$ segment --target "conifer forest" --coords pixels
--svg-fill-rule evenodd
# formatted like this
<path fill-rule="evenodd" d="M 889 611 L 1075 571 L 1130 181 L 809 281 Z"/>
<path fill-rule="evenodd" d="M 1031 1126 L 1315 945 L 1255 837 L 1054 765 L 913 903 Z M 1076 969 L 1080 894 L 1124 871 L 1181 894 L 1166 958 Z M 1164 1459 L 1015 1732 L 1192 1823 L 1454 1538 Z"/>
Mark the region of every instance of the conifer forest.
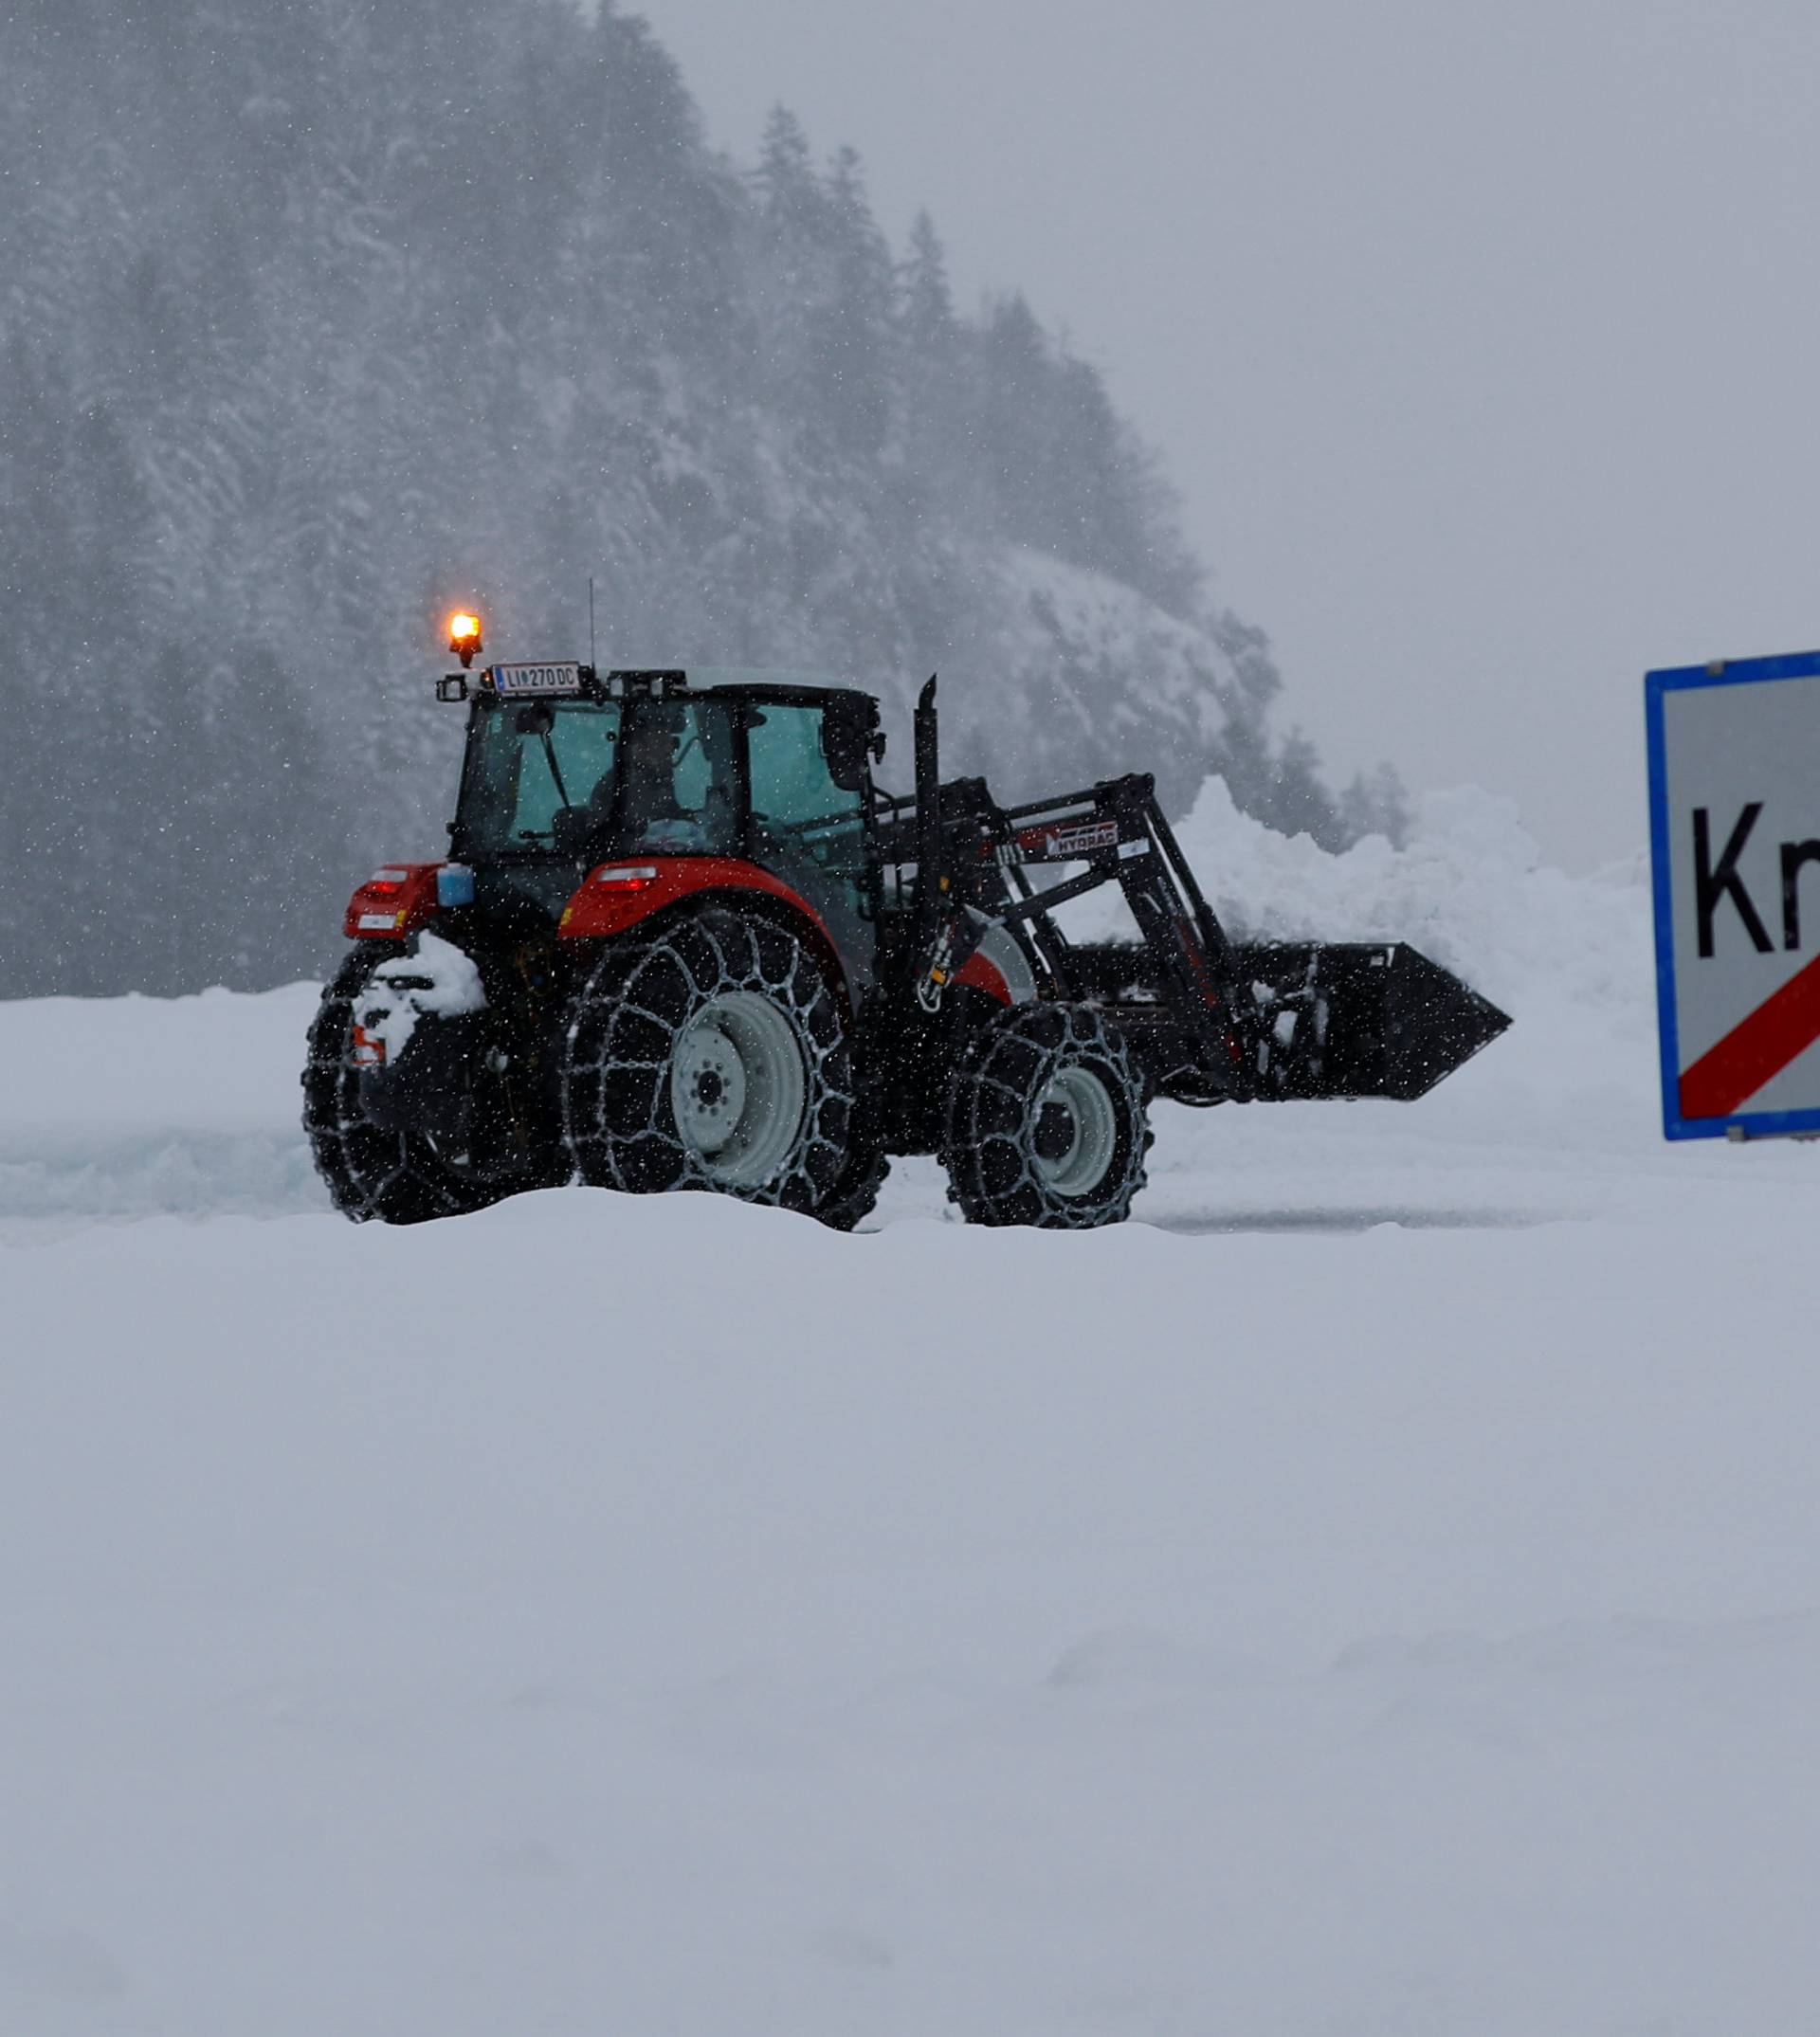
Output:
<path fill-rule="evenodd" d="M 1400 818 L 1391 773 L 1331 792 L 1308 743 L 1272 718 L 1279 683 L 1265 636 L 1223 609 L 1183 533 L 1163 454 L 1138 441 L 1101 378 L 1014 290 L 961 303 L 928 218 L 895 246 L 877 223 L 854 150 L 826 151 L 779 109 L 748 161 L 711 146 L 678 67 L 635 15 L 538 0 L 17 0 L 0 18 L 0 576 L 9 683 L 0 760 L 0 996 L 260 987 L 320 971 L 349 889 L 384 857 L 436 854 L 452 791 L 460 716 L 432 702 L 446 609 L 478 600 L 500 655 L 585 657 L 592 578 L 600 662 L 828 672 L 882 692 L 894 732 L 918 683 L 939 669 L 953 761 L 1016 799 L 1146 768 L 1177 810 L 1212 772 L 1256 817 L 1336 846 Z"/>

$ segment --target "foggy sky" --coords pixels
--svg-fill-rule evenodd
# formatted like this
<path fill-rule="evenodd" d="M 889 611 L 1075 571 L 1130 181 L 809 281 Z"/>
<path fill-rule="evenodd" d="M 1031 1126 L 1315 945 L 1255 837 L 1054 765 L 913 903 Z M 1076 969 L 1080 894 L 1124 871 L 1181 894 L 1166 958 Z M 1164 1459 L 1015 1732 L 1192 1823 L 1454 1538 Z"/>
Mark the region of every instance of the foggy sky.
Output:
<path fill-rule="evenodd" d="M 1283 716 L 1310 729 L 1335 775 L 1389 755 L 1416 787 L 1474 781 L 1514 795 L 1549 852 L 1582 864 L 1643 848 L 1641 676 L 1647 666 L 1820 645 L 1815 377 L 1820 230 L 1820 9 L 1772 0 L 1531 2 L 1128 0 L 1115 10 L 1028 0 L 879 0 L 832 15 L 822 0 L 648 0 L 642 9 L 682 64 L 718 143 L 749 159 L 771 101 L 793 105 L 822 150 L 850 140 L 865 157 L 880 215 L 899 234 L 920 203 L 937 215 L 963 292 L 1019 285 L 1110 375 L 1114 396 L 1163 447 L 1224 598 L 1271 634 L 1288 682 Z"/>

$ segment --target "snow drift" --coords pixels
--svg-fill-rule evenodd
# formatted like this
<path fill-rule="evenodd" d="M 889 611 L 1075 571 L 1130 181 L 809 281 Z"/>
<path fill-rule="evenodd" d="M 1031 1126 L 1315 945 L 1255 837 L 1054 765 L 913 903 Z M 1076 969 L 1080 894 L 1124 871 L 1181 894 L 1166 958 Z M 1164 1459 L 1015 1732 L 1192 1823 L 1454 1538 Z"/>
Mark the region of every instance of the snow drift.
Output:
<path fill-rule="evenodd" d="M 1807 1149 L 1667 1151 L 1655 1134 L 1647 913 L 1637 871 L 1573 881 L 1540 867 L 1508 809 L 1471 794 L 1429 803 L 1411 846 L 1331 856 L 1257 831 L 1210 788 L 1184 834 L 1219 907 L 1247 934 L 1409 937 L 1514 1010 L 1517 1028 L 1424 1102 L 1162 1112 L 1143 1222 L 1083 1237 L 948 1225 L 932 1169 L 901 1167 L 872 1236 L 712 1199 L 556 1191 L 414 1231 L 351 1226 L 318 1209 L 296 1132 L 298 1050 L 314 992 L 0 1009 L 0 2027 L 37 2037 L 495 2037 L 500 2030 L 765 2037 L 1410 2033 L 1409 2037 L 1716 2037 L 1806 2028 L 1820 1984 L 1811 1720 L 1820 1702 L 1820 1537 L 1808 1437 L 1819 1417 L 1808 1271 L 1820 1200 Z"/>

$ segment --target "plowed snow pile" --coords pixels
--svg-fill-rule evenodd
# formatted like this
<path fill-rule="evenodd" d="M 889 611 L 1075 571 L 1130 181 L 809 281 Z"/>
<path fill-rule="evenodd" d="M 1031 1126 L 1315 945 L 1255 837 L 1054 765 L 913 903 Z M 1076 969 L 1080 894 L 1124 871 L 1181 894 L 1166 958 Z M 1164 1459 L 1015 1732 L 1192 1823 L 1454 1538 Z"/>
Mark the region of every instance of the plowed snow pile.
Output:
<path fill-rule="evenodd" d="M 1163 1113 L 1141 1223 L 1092 1236 L 976 1232 L 946 1222 L 933 1169 L 900 1168 L 876 1234 L 853 1239 L 723 1201 L 555 1191 L 411 1232 L 351 1227 L 322 1210 L 295 1133 L 297 1053 L 312 993 L 0 1007 L 0 2031 L 24 2037 L 1050 2037 L 1796 2033 L 1819 2001 L 1820 1540 L 1812 1250 L 1820 1211 L 1810 1148 L 1667 1151 L 1656 1134 L 1647 919 L 1639 871 L 1577 882 L 1539 868 L 1509 812 L 1474 795 L 1429 803 L 1409 851 L 1369 844 L 1339 860 L 1261 834 L 1210 790 L 1184 835 L 1220 910 L 1244 931 L 1412 938 L 1514 1011 L 1514 1031 L 1423 1103 Z"/>

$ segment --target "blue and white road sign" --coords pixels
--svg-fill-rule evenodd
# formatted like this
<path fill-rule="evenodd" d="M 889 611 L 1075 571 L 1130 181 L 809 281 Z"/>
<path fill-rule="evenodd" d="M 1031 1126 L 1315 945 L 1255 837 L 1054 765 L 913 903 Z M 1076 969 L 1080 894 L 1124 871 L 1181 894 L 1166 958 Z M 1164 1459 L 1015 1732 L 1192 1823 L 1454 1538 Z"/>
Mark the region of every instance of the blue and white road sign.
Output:
<path fill-rule="evenodd" d="M 1664 1126 L 1669 1139 L 1820 1132 L 1820 651 L 1650 672 L 1645 682 Z"/>

